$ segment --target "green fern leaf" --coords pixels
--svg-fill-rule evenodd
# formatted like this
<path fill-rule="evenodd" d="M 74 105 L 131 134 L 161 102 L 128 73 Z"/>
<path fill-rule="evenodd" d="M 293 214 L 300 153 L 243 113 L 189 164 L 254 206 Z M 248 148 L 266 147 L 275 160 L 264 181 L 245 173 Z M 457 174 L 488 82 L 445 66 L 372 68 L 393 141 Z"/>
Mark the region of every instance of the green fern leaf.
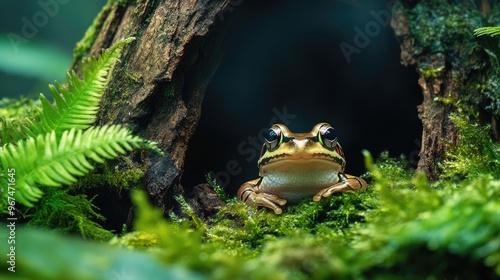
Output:
<path fill-rule="evenodd" d="M 123 46 L 135 38 L 129 38 L 121 41 L 97 57 L 92 57 L 82 62 L 82 67 L 83 79 L 80 79 L 74 71 L 67 72 L 67 80 L 68 84 L 67 88 L 56 82 L 49 86 L 56 105 L 55 109 L 43 94 L 39 95 L 42 103 L 41 124 L 31 124 L 32 131 L 36 131 L 41 129 L 44 133 L 55 131 L 57 136 L 60 136 L 64 131 L 72 128 L 81 129 L 85 129 L 89 127 L 94 123 L 99 107 L 99 103 L 103 94 L 108 81 L 108 75 L 114 64 L 120 57 Z"/>
<path fill-rule="evenodd" d="M 106 159 L 116 158 L 117 156 L 147 143 L 139 137 L 133 136 L 129 130 L 115 125 L 110 126 L 92 127 L 84 131 L 76 129 L 64 131 L 59 139 L 54 131 L 30 139 L 18 141 L 15 145 L 11 144 L 6 145 L 0 149 L 0 162 L 4 176 L 0 177 L 0 181 L 2 189 L 2 200 L 0 204 L 7 205 L 7 169 L 15 168 L 15 197 L 16 201 L 28 206 L 33 206 L 33 202 L 37 201 L 42 195 L 42 191 L 38 188 L 37 184 L 54 187 L 58 187 L 62 185 L 69 185 L 77 181 L 77 177 L 85 175 L 94 168 L 89 159 L 98 162 L 102 162 Z"/>
<path fill-rule="evenodd" d="M 492 36 L 496 36 L 500 35 L 500 26 L 495 26 L 497 27 L 482 27 L 475 30 L 474 29 L 474 34 L 477 36 L 482 36 L 487 35 Z"/>

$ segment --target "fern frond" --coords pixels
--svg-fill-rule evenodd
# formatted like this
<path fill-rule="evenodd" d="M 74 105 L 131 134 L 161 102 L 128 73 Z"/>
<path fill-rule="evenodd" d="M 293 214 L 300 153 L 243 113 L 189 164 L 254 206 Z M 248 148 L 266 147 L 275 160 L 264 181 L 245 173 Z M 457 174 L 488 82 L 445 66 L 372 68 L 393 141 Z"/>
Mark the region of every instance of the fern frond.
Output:
<path fill-rule="evenodd" d="M 11 168 L 15 168 L 15 200 L 29 207 L 42 196 L 42 192 L 36 184 L 54 187 L 72 184 L 81 176 L 85 175 L 94 168 L 89 159 L 98 162 L 102 162 L 106 159 L 116 158 L 118 155 L 139 147 L 147 142 L 138 137 L 131 134 L 130 130 L 115 125 L 99 127 L 91 127 L 85 131 L 74 129 L 64 131 L 60 138 L 56 137 L 55 131 L 29 139 L 19 141 L 16 145 L 8 144 L 0 149 L 0 163 L 4 173 Z M 3 194 L 7 193 L 7 176 L 0 176 L 0 185 L 3 189 Z M 0 204 L 6 203 L 4 194 Z"/>
<path fill-rule="evenodd" d="M 45 133 L 55 131 L 57 136 L 60 136 L 64 131 L 72 128 L 83 129 L 90 127 L 94 123 L 99 107 L 99 103 L 103 94 L 108 81 L 108 75 L 114 64 L 119 58 L 124 45 L 135 38 L 129 38 L 121 41 L 98 56 L 89 58 L 82 62 L 82 67 L 83 79 L 80 79 L 74 71 L 67 72 L 67 88 L 56 82 L 55 85 L 49 85 L 51 92 L 56 104 L 56 108 L 54 108 L 43 94 L 40 94 L 40 99 L 42 103 L 41 124 L 33 124 L 31 127 L 33 131 L 40 129 Z"/>
<path fill-rule="evenodd" d="M 500 26 L 495 26 L 497 27 L 482 27 L 475 30 L 474 31 L 474 35 L 477 36 L 482 36 L 487 35 L 492 36 L 496 36 L 500 35 Z"/>

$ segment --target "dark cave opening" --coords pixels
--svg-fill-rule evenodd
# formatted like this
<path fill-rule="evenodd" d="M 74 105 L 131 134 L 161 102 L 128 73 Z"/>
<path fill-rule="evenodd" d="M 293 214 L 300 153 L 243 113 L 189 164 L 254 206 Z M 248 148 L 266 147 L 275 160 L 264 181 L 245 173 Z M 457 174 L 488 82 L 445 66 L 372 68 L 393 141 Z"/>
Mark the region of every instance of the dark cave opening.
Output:
<path fill-rule="evenodd" d="M 186 155 L 182 184 L 188 188 L 203 182 L 207 173 L 212 172 L 232 196 L 242 183 L 258 177 L 257 161 L 263 132 L 273 123 L 285 123 L 293 132 L 308 132 L 317 122 L 328 122 L 336 129 L 347 160 L 346 173 L 357 175 L 365 173 L 364 161 L 360 151 L 367 148 L 375 157 L 386 150 L 393 156 L 405 155 L 414 168 L 417 164 L 422 129 L 416 106 L 422 102 L 421 90 L 417 83 L 418 75 L 413 67 L 406 68 L 400 64 L 400 47 L 384 15 L 391 15 L 384 1 L 369 1 L 365 4 L 351 1 L 318 1 L 306 3 L 297 0 L 268 3 L 264 1 L 231 1 L 234 5 L 231 10 L 226 10 L 219 20 L 229 20 L 230 24 L 227 36 L 227 51 L 205 95 L 201 118 Z"/>

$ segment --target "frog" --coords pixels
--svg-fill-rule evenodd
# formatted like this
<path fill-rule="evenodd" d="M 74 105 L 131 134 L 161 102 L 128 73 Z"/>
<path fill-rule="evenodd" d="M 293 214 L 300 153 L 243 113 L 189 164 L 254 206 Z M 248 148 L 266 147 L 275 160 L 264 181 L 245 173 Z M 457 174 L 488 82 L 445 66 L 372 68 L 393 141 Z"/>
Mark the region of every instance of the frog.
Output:
<path fill-rule="evenodd" d="M 273 124 L 265 134 L 261 152 L 257 163 L 259 170 L 259 178 L 243 183 L 237 192 L 238 199 L 248 204 L 271 209 L 278 215 L 283 212 L 282 207 L 288 203 L 292 204 L 297 203 L 306 198 L 311 197 L 313 201 L 318 202 L 323 198 L 327 198 L 336 193 L 363 190 L 367 188 L 367 184 L 365 180 L 359 177 L 344 173 L 346 162 L 343 150 L 339 143 L 335 129 L 329 123 L 323 122 L 315 125 L 309 133 L 293 133 L 285 124 Z"/>

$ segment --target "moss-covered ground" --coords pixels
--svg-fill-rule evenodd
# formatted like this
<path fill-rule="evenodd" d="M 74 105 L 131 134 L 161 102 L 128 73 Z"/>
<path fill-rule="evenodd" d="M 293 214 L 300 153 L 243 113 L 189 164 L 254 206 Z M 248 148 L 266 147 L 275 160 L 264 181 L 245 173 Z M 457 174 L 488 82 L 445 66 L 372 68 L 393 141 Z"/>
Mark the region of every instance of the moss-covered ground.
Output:
<path fill-rule="evenodd" d="M 121 235 L 114 235 L 95 226 L 91 220 L 101 217 L 88 200 L 72 194 L 69 199 L 55 199 L 69 194 L 61 190 L 48 192 L 40 203 L 41 207 L 30 216 L 31 223 L 57 229 L 60 233 L 44 231 L 29 225 L 16 228 L 17 273 L 5 274 L 11 279 L 120 279 L 127 276 L 136 279 L 164 279 L 165 274 L 177 279 L 424 279 L 494 279 L 500 277 L 500 145 L 489 138 L 488 128 L 481 127 L 459 112 L 451 117 L 460 130 L 460 145 L 452 147 L 442 168 L 443 174 L 440 180 L 430 184 L 423 173 L 414 173 L 403 158 L 392 158 L 385 152 L 374 161 L 369 153 L 365 152 L 367 172 L 364 176 L 370 182 L 367 191 L 339 194 L 318 203 L 307 200 L 297 205 L 286 206 L 283 215 L 276 215 L 270 210 L 252 208 L 231 197 L 211 221 L 203 221 L 197 217 L 182 198 L 178 198 L 189 218 L 172 217 L 165 219 L 161 211 L 151 206 L 144 192 L 137 188 L 131 195 L 137 209 L 134 231 Z M 2 252 L 8 252 L 6 244 L 9 229 L 3 225 L 0 231 L 3 238 Z M 86 241 L 69 236 L 66 232 L 76 232 L 87 238 L 107 241 Z M 3 261 L 0 265 L 4 275 L 10 265 Z M 72 216 L 82 215 L 89 219 L 80 222 Z M 73 221 L 73 230 L 67 230 L 68 224 L 65 220 Z M 63 206 L 54 202 L 67 201 Z M 86 236 L 89 227 L 92 234 Z"/>

